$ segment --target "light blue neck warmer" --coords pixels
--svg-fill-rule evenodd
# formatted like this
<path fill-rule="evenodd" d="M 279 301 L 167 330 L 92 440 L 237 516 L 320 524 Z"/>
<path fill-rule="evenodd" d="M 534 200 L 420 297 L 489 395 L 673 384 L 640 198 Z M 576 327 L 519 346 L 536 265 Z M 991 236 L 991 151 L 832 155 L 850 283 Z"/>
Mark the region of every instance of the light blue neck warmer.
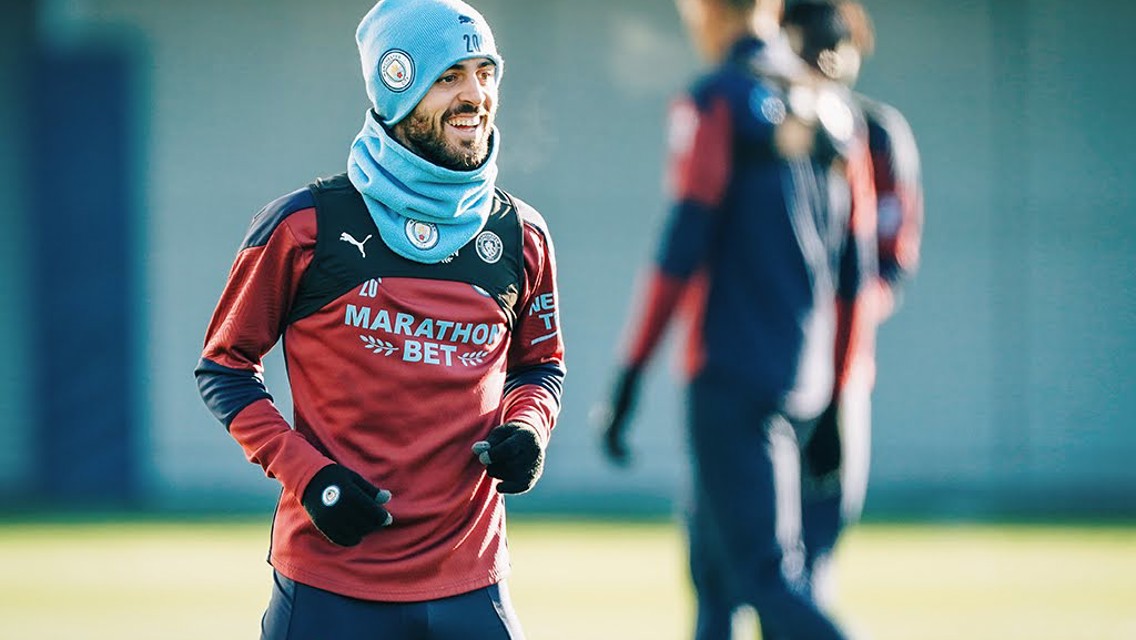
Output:
<path fill-rule="evenodd" d="M 481 231 L 491 210 L 497 169 L 496 160 L 500 134 L 493 128 L 489 154 L 482 166 L 471 171 L 454 171 L 431 163 L 407 149 L 391 137 L 382 125 L 368 112 L 362 129 L 353 142 L 348 162 L 348 179 L 361 194 L 384 242 L 400 256 L 422 263 L 438 263 L 455 252 Z"/>

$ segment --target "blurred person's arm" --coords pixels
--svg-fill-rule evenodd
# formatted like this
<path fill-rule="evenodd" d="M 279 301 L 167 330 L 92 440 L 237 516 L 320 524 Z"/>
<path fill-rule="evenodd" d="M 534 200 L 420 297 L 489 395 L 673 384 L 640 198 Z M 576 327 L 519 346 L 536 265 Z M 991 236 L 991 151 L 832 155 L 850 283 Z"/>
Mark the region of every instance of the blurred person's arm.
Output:
<path fill-rule="evenodd" d="M 631 319 L 625 366 L 638 370 L 646 366 L 685 295 L 699 280 L 699 272 L 712 248 L 715 218 L 729 186 L 732 172 L 733 134 L 732 118 L 727 100 L 721 96 L 712 96 L 701 105 L 687 97 L 672 106 L 669 129 L 670 157 L 668 179 L 672 203 L 669 219 L 662 236 L 655 261 L 647 277 L 644 291 L 637 297 L 643 303 L 633 308 L 640 310 Z"/>
<path fill-rule="evenodd" d="M 305 190 L 271 203 L 257 215 L 237 255 L 207 331 L 203 353 L 195 372 L 200 392 L 207 406 L 243 449 L 249 461 L 262 467 L 267 475 L 280 481 L 284 488 L 298 498 L 313 476 L 332 461 L 319 451 L 301 434 L 293 430 L 275 406 L 264 383 L 262 358 L 279 339 L 285 327 L 287 315 L 304 272 L 312 260 L 316 237 L 316 215 L 310 193 Z"/>
<path fill-rule="evenodd" d="M 836 305 L 835 375 L 834 400 L 838 400 L 849 373 L 857 346 L 856 342 L 866 322 L 865 293 L 877 276 L 876 245 L 876 227 L 877 203 L 872 174 L 872 167 L 866 144 L 854 144 L 845 165 L 846 174 L 851 194 L 851 212 L 840 265 L 840 274 Z"/>
<path fill-rule="evenodd" d="M 873 125 L 870 130 L 871 157 L 878 202 L 878 252 L 880 281 L 884 300 L 884 315 L 890 313 L 901 286 L 913 277 L 918 267 L 924 214 L 920 159 L 915 139 L 909 124 L 899 111 L 887 105 L 874 103 L 869 106 Z"/>
<path fill-rule="evenodd" d="M 672 205 L 656 257 L 641 286 L 627 324 L 625 353 L 608 402 L 596 415 L 602 429 L 604 450 L 610 460 L 626 465 L 630 454 L 624 439 L 639 392 L 641 375 L 680 305 L 706 290 L 704 278 L 699 275 L 712 246 L 715 218 L 728 188 L 732 175 L 733 127 L 729 105 L 724 96 L 712 95 L 700 102 L 688 96 L 674 103 L 669 118 L 669 143 L 670 155 L 668 176 Z M 690 353 L 687 358 L 689 367 L 698 367 L 700 353 Z"/>

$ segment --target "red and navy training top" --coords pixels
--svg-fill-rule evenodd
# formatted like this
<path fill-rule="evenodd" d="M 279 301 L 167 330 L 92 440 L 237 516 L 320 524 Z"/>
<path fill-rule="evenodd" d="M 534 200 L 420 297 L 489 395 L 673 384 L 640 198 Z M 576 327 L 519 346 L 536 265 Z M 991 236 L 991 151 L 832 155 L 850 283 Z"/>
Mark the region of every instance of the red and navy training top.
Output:
<path fill-rule="evenodd" d="M 545 222 L 534 209 L 499 189 L 487 229 L 445 262 L 427 266 L 398 257 L 383 244 L 358 195 L 342 175 L 275 200 L 256 216 L 235 260 L 210 325 L 196 375 L 204 400 L 253 462 L 284 486 L 274 519 L 270 563 L 292 580 L 347 596 L 380 601 L 422 601 L 466 592 L 501 581 L 508 572 L 504 502 L 470 448 L 505 420 L 530 424 L 548 441 L 558 412 L 564 370 L 553 247 Z M 342 463 L 391 493 L 392 525 L 365 537 L 359 546 L 344 548 L 330 543 L 315 528 L 298 500 L 313 474 L 332 462 Z M 281 337 L 294 404 L 292 425 L 279 413 L 262 381 L 262 358 Z M 339 204 L 323 206 L 334 195 Z"/>

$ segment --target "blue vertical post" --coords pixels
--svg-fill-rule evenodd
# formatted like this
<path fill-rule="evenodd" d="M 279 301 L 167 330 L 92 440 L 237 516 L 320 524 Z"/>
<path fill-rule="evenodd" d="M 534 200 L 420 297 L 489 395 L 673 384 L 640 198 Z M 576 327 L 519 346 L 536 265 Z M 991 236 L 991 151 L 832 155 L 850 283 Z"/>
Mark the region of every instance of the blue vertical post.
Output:
<path fill-rule="evenodd" d="M 136 224 L 134 134 L 137 128 L 131 119 L 132 85 L 130 57 L 122 52 L 100 48 L 41 53 L 33 66 L 29 102 L 28 149 L 32 292 L 31 370 L 34 392 L 36 479 L 31 492 L 49 505 L 80 507 L 129 506 L 138 495 L 135 348 L 139 319 L 135 317 L 136 278 L 132 268 Z"/>

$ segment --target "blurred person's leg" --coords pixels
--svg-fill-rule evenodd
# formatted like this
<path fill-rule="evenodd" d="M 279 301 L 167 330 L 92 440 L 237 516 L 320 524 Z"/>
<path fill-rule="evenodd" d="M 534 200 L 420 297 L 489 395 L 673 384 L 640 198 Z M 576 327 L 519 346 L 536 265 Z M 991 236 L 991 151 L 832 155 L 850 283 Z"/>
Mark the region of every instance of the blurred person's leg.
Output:
<path fill-rule="evenodd" d="M 730 640 L 734 607 L 726 586 L 724 570 L 728 558 L 723 557 L 723 550 L 709 530 L 704 497 L 699 489 L 700 484 L 695 477 L 694 499 L 686 512 L 690 576 L 695 592 L 696 607 L 695 628 L 693 636 L 695 640 Z"/>
<path fill-rule="evenodd" d="M 786 436 L 783 430 L 773 429 L 772 440 L 777 472 L 779 508 L 779 536 L 783 548 L 790 549 L 797 543 L 802 565 L 802 588 L 819 607 L 826 609 L 821 593 L 826 588 L 824 583 L 829 574 L 828 568 L 832 550 L 841 529 L 839 471 L 820 477 L 810 468 L 807 456 L 801 455 L 802 444 L 820 435 L 819 428 L 836 427 L 835 423 L 807 421 L 794 424 L 793 432 Z M 795 636 L 776 631 L 764 618 L 759 620 L 762 640 L 785 640 Z M 798 522 L 801 527 L 797 531 L 789 528 Z M 832 443 L 839 444 L 838 438 L 833 438 Z"/>
<path fill-rule="evenodd" d="M 839 442 L 841 447 L 841 465 L 835 477 L 820 478 L 810 472 L 806 463 L 802 467 L 802 518 L 803 536 L 806 552 L 806 569 L 815 599 L 824 609 L 832 609 L 836 595 L 832 556 L 840 538 L 847 527 L 858 521 L 862 512 L 868 483 L 870 460 L 872 376 L 868 365 L 861 363 L 853 369 L 842 395 Z"/>
<path fill-rule="evenodd" d="M 842 395 L 839 440 L 841 448 L 841 466 L 833 477 L 818 477 L 809 469 L 806 458 L 801 461 L 802 488 L 801 495 L 802 537 L 805 548 L 805 573 L 813 598 L 822 609 L 832 610 L 836 596 L 836 578 L 834 570 L 833 553 L 845 528 L 860 519 L 867 487 L 870 457 L 872 375 L 870 366 L 861 359 L 852 371 Z M 782 640 L 779 636 L 763 626 L 762 640 Z"/>
<path fill-rule="evenodd" d="M 838 484 L 817 493 L 810 498 L 804 499 L 802 507 L 803 537 L 805 548 L 805 570 L 813 597 L 822 608 L 831 609 L 833 596 L 831 563 L 833 551 L 844 526 L 841 514 L 842 495 Z"/>
<path fill-rule="evenodd" d="M 866 364 L 854 368 L 846 388 L 843 402 L 842 445 L 843 465 L 841 471 L 841 514 L 845 526 L 858 522 L 863 511 L 869 479 L 871 448 L 872 395 L 875 370 Z"/>
<path fill-rule="evenodd" d="M 800 538 L 800 503 L 796 446 L 792 427 L 774 410 L 756 406 L 746 388 L 736 388 L 729 378 L 702 376 L 691 385 L 689 433 L 696 476 L 701 484 L 707 523 L 704 529 L 712 544 L 720 544 L 729 561 L 725 566 L 727 584 L 734 601 L 753 605 L 766 628 L 789 639 L 839 639 L 845 637 L 812 600 L 804 575 Z M 779 472 L 775 460 L 786 463 Z"/>
<path fill-rule="evenodd" d="M 523 634 L 504 585 L 494 585 L 456 596 L 420 602 L 396 603 L 367 601 L 340 595 L 299 583 L 274 572 L 274 585 L 271 600 L 262 620 L 262 640 L 321 640 L 325 638 L 340 640 L 371 640 L 375 638 L 437 640 L 524 640 Z"/>
<path fill-rule="evenodd" d="M 843 490 L 841 477 L 846 462 L 841 452 L 841 467 L 823 475 L 818 475 L 810 467 L 808 457 L 804 455 L 801 460 L 801 495 L 802 539 L 805 549 L 804 571 L 814 599 L 827 610 L 832 602 L 829 586 L 829 568 L 832 554 L 844 525 L 842 513 Z M 843 450 L 846 439 L 843 434 L 844 426 L 840 425 L 841 432 L 832 442 Z M 836 428 L 836 424 L 826 424 L 820 428 Z"/>

